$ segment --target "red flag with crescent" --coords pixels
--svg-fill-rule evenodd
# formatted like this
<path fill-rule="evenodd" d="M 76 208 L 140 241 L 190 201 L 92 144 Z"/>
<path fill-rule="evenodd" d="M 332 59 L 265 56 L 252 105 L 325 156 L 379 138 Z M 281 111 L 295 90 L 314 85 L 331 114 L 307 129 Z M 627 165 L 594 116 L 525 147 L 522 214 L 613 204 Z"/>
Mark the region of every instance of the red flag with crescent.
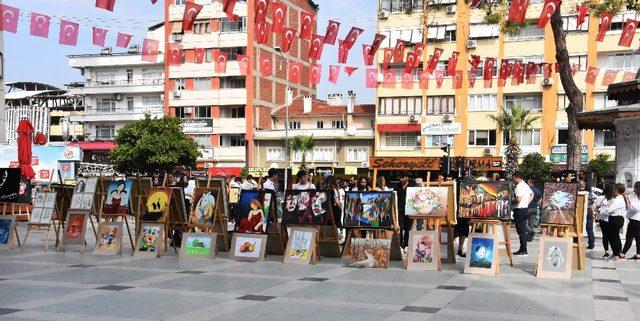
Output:
<path fill-rule="evenodd" d="M 116 0 L 96 0 L 95 3 L 95 7 L 113 12 L 114 11 L 115 1 Z"/>
<path fill-rule="evenodd" d="M 421 90 L 427 90 L 429 86 L 429 84 L 430 74 L 427 72 L 423 70 L 420 70 L 419 73 L 419 86 Z"/>
<path fill-rule="evenodd" d="M 63 45 L 76 46 L 78 37 L 79 29 L 79 24 L 77 23 L 64 20 L 61 19 L 60 24 L 59 44 Z"/>
<path fill-rule="evenodd" d="M 329 69 L 329 81 L 335 84 L 337 84 L 340 72 L 341 67 L 339 66 L 337 66 L 331 65 Z"/>
<path fill-rule="evenodd" d="M 266 22 L 266 14 L 267 14 L 270 2 L 269 0 L 255 0 L 254 3 L 255 10 L 254 19 L 254 23 L 259 23 Z"/>
<path fill-rule="evenodd" d="M 391 89 L 396 88 L 396 72 L 395 68 L 390 70 L 385 70 L 383 73 L 383 83 L 382 87 L 385 88 L 389 88 Z"/>
<path fill-rule="evenodd" d="M 580 69 L 581 69 L 581 65 L 579 64 L 572 64 L 571 67 L 572 76 L 575 76 Z"/>
<path fill-rule="evenodd" d="M 167 62 L 169 66 L 178 66 L 182 65 L 183 50 L 183 46 L 179 44 L 171 43 L 168 46 Z"/>
<path fill-rule="evenodd" d="M 298 62 L 290 62 L 288 65 L 288 75 L 289 81 L 290 81 L 296 84 L 300 84 L 302 80 L 301 73 L 302 75 L 302 63 Z"/>
<path fill-rule="evenodd" d="M 322 54 L 324 45 L 324 36 L 318 35 L 314 35 L 311 41 L 309 49 L 308 57 L 311 59 L 317 59 L 315 60 L 321 59 Z"/>
<path fill-rule="evenodd" d="M 345 74 L 346 72 L 348 76 L 351 77 L 353 73 L 359 69 L 359 67 L 345 66 L 344 68 Z"/>
<path fill-rule="evenodd" d="M 550 21 L 551 17 L 559 7 L 561 3 L 561 0 L 545 0 L 544 6 L 541 12 L 540 18 L 537 27 L 540 28 L 545 28 L 545 27 L 549 21 Z"/>
<path fill-rule="evenodd" d="M 614 83 L 617 76 L 619 72 L 618 70 L 606 70 L 604 74 L 603 79 L 601 85 L 604 86 L 608 86 L 613 83 Z"/>
<path fill-rule="evenodd" d="M 371 54 L 371 45 L 363 44 L 362 45 L 363 55 L 363 59 L 365 63 L 365 66 L 372 66 L 373 64 L 374 56 L 375 55 Z"/>
<path fill-rule="evenodd" d="M 106 42 L 106 37 L 108 30 L 100 28 L 98 28 L 94 26 L 92 29 L 92 40 L 93 44 L 102 47 L 104 47 Z"/>
<path fill-rule="evenodd" d="M 508 18 L 509 21 L 517 23 L 525 23 L 526 12 L 529 6 L 530 0 L 513 0 L 509 9 Z"/>
<path fill-rule="evenodd" d="M 371 43 L 370 55 L 375 56 L 379 48 L 382 43 L 386 38 L 386 36 L 378 33 L 379 34 L 376 34 L 372 44 Z"/>
<path fill-rule="evenodd" d="M 416 59 L 415 53 L 413 52 L 407 52 L 406 59 L 406 61 L 404 71 L 406 73 L 408 73 L 412 71 L 414 67 Z"/>
<path fill-rule="evenodd" d="M 344 40 L 347 45 L 348 48 L 351 49 L 357 40 L 360 35 L 364 32 L 364 29 L 358 28 L 353 26 L 347 35 Z"/>
<path fill-rule="evenodd" d="M 401 63 L 403 62 L 405 47 L 406 49 L 406 41 L 399 39 L 397 39 L 393 54 L 393 59 L 394 63 Z"/>
<path fill-rule="evenodd" d="M 599 30 L 596 39 L 596 41 L 601 42 L 603 41 L 607 31 L 609 29 L 612 22 L 613 16 L 611 13 L 606 13 L 606 12 L 601 14 L 600 19 Z"/>
<path fill-rule="evenodd" d="M 622 31 L 618 46 L 630 47 L 636 32 L 636 30 L 638 26 L 638 21 L 631 19 L 627 19 Z"/>
<path fill-rule="evenodd" d="M 425 46 L 423 43 L 420 43 L 415 45 L 414 49 L 413 53 L 414 51 L 415 60 L 414 67 L 419 67 L 420 62 L 423 58 L 423 54 Z"/>
<path fill-rule="evenodd" d="M 454 90 L 463 88 L 462 87 L 462 86 L 464 71 L 460 70 L 456 70 L 458 71 L 455 71 L 452 77 L 453 78 L 452 83 L 452 87 Z"/>
<path fill-rule="evenodd" d="M 150 39 L 146 39 L 146 37 L 143 41 L 142 52 L 142 61 L 150 62 L 154 63 L 158 61 L 157 60 L 159 49 L 160 43 L 158 40 Z"/>
<path fill-rule="evenodd" d="M 237 58 L 239 64 L 239 68 L 242 75 L 247 75 L 249 70 L 249 59 L 247 55 L 243 55 L 239 54 L 238 53 Z"/>
<path fill-rule="evenodd" d="M 2 14 L 2 19 L 0 19 L 0 30 L 13 33 L 17 33 L 18 22 L 20 13 L 20 9 L 6 5 L 0 4 L 0 10 Z"/>
<path fill-rule="evenodd" d="M 586 77 L 585 78 L 585 82 L 588 84 L 595 84 L 595 82 L 600 71 L 600 68 L 590 66 L 587 71 Z"/>
<path fill-rule="evenodd" d="M 130 41 L 132 37 L 132 35 L 121 33 L 119 32 L 117 36 L 117 44 L 116 42 L 117 47 L 126 48 L 129 46 Z"/>
<path fill-rule="evenodd" d="M 537 77 L 539 65 L 537 63 L 533 62 L 529 62 L 527 63 L 526 72 L 526 76 L 527 84 L 535 84 Z"/>
<path fill-rule="evenodd" d="M 215 64 L 214 69 L 215 73 L 224 73 L 226 72 L 228 53 L 221 50 L 215 50 L 213 56 Z"/>
<path fill-rule="evenodd" d="M 271 6 L 272 28 L 273 33 L 280 33 L 284 30 L 286 17 L 287 17 L 287 6 L 283 3 L 277 2 L 273 2 Z"/>
<path fill-rule="evenodd" d="M 271 55 L 267 53 L 262 53 L 259 60 L 261 76 L 263 77 L 267 77 L 271 76 L 272 70 L 272 62 Z"/>
<path fill-rule="evenodd" d="M 414 88 L 413 75 L 413 73 L 411 72 L 402 71 L 402 76 L 401 87 L 404 89 L 408 89 L 410 90 Z"/>
<path fill-rule="evenodd" d="M 317 85 L 320 83 L 322 72 L 322 65 L 316 64 L 311 64 L 310 69 L 308 76 L 308 83 Z"/>
<path fill-rule="evenodd" d="M 366 88 L 376 88 L 378 84 L 377 78 L 378 76 L 378 70 L 376 69 L 367 69 L 366 72 L 366 78 L 365 82 L 366 84 Z"/>
<path fill-rule="evenodd" d="M 223 12 L 225 12 L 228 18 L 233 18 L 231 17 L 235 16 L 233 12 L 236 4 L 237 0 L 223 0 Z"/>
<path fill-rule="evenodd" d="M 439 61 L 444 50 L 440 48 L 435 48 L 434 51 L 433 55 L 430 57 L 428 65 L 427 70 L 429 73 L 433 73 Z"/>
<path fill-rule="evenodd" d="M 476 79 L 476 71 L 472 70 L 469 70 L 468 72 L 469 88 L 474 88 Z"/>
<path fill-rule="evenodd" d="M 627 72 L 623 72 L 622 82 L 633 81 L 636 79 L 636 74 L 637 73 L 633 72 L 625 71 Z"/>
<path fill-rule="evenodd" d="M 301 11 L 300 16 L 300 33 L 299 37 L 300 39 L 311 40 L 313 32 L 313 27 L 314 15 L 312 15 L 304 11 Z"/>
<path fill-rule="evenodd" d="M 338 40 L 339 45 L 338 46 L 338 63 L 344 64 L 347 63 L 348 56 L 349 54 L 349 50 L 343 40 Z"/>
<path fill-rule="evenodd" d="M 50 16 L 33 12 L 32 11 L 31 16 L 30 35 L 45 38 L 49 38 L 50 20 Z"/>
<path fill-rule="evenodd" d="M 384 49 L 383 66 L 383 70 L 387 70 L 389 69 L 389 65 L 394 55 L 394 52 L 395 50 L 391 48 L 386 48 Z"/>
<path fill-rule="evenodd" d="M 585 5 L 576 5 L 576 9 L 578 12 L 577 22 L 577 26 L 578 28 L 586 21 L 586 17 L 589 11 L 589 6 Z"/>
<path fill-rule="evenodd" d="M 296 33 L 296 30 L 292 28 L 284 27 L 282 34 L 281 48 L 283 52 L 287 52 L 290 50 L 291 46 L 292 43 Z"/>
<path fill-rule="evenodd" d="M 204 63 L 206 54 L 206 50 L 203 48 L 194 48 L 194 61 L 196 64 L 200 64 Z M 238 58 L 239 60 L 239 55 Z"/>
<path fill-rule="evenodd" d="M 329 20 L 329 22 L 326 29 L 324 41 L 325 44 L 335 45 L 336 40 L 338 35 L 338 32 L 340 28 L 340 23 L 332 20 Z"/>
<path fill-rule="evenodd" d="M 182 22 L 182 28 L 184 32 L 188 31 L 192 31 L 195 20 L 197 16 L 200 12 L 204 6 L 191 2 L 185 2 L 185 9 Z"/>
<path fill-rule="evenodd" d="M 455 51 L 454 51 L 451 56 L 448 60 L 447 73 L 447 75 L 452 75 L 455 73 L 459 55 L 459 52 Z"/>

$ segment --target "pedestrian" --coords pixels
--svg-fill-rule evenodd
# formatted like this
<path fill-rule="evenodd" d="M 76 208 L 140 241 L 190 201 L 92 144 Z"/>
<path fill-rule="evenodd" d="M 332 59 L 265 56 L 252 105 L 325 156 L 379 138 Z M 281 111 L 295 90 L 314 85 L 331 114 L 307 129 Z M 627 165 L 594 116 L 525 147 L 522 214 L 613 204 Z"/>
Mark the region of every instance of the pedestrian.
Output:
<path fill-rule="evenodd" d="M 536 186 L 533 179 L 528 179 L 527 182 L 533 193 L 533 198 L 529 205 L 528 210 L 528 225 L 529 229 L 528 242 L 531 242 L 535 236 L 534 227 L 535 216 L 538 215 L 540 209 L 542 194 L 541 190 Z"/>
<path fill-rule="evenodd" d="M 379 191 L 392 191 L 392 189 L 387 186 L 386 178 L 383 176 L 379 176 L 378 180 L 376 184 L 376 190 Z"/>
<path fill-rule="evenodd" d="M 185 196 L 185 200 L 187 211 L 191 211 L 191 207 L 193 203 L 193 199 L 196 185 L 195 180 L 189 178 L 189 176 L 185 175 L 183 177 L 183 181 L 185 181 L 184 192 Z"/>
<path fill-rule="evenodd" d="M 356 176 L 352 176 L 349 178 L 348 185 L 348 191 L 356 191 L 357 189 L 357 180 L 358 180 Z"/>
<path fill-rule="evenodd" d="M 237 182 L 236 181 L 236 177 L 235 175 L 231 175 L 229 178 L 229 181 L 228 186 L 231 188 L 240 188 L 240 184 Z"/>
<path fill-rule="evenodd" d="M 305 170 L 299 170 L 297 174 L 296 175 L 297 179 L 297 183 L 293 185 L 292 189 L 295 190 L 315 190 L 316 188 L 314 184 L 309 181 L 309 175 L 307 171 Z"/>
<path fill-rule="evenodd" d="M 592 207 L 594 198 L 590 192 L 587 198 L 587 205 L 586 228 L 588 239 L 588 244 L 587 249 L 593 249 L 595 246 L 595 235 L 593 229 L 593 212 Z M 587 187 L 586 181 L 580 180 L 578 183 L 578 191 L 586 191 Z"/>
<path fill-rule="evenodd" d="M 400 237 L 401 247 L 406 248 L 408 245 L 409 236 L 409 232 L 411 227 L 411 220 L 407 217 L 405 213 L 406 195 L 410 180 L 408 174 L 402 174 L 400 181 L 396 189 L 398 202 L 398 207 L 400 231 Z"/>
<path fill-rule="evenodd" d="M 278 174 L 277 169 L 271 167 L 268 171 L 267 175 L 267 179 L 265 180 L 263 185 L 263 189 L 267 190 L 276 191 L 276 184 L 278 180 Z"/>
<path fill-rule="evenodd" d="M 635 260 L 640 260 L 640 181 L 636 181 L 634 185 L 634 192 L 628 197 L 629 203 L 629 207 L 627 213 L 627 217 L 629 220 L 626 233 L 625 242 L 622 252 L 621 256 L 623 259 L 630 248 L 635 239 L 636 244 L 636 254 L 630 259 Z"/>
<path fill-rule="evenodd" d="M 337 180 L 335 176 L 329 176 L 326 180 L 326 186 L 329 191 L 332 192 L 332 196 L 333 201 L 332 208 L 335 222 L 336 226 L 341 227 L 343 209 L 344 205 L 344 200 L 345 194 L 344 190 L 341 189 Z"/>
<path fill-rule="evenodd" d="M 614 190 L 612 185 L 606 184 L 603 190 L 603 195 L 598 197 L 595 201 L 594 207 L 597 214 L 597 220 L 599 224 L 602 234 L 602 239 L 604 251 L 603 260 L 610 257 L 609 251 L 610 247 L 610 242 L 608 236 L 608 224 L 609 216 L 605 210 L 609 203 L 613 201 L 614 197 Z"/>
<path fill-rule="evenodd" d="M 367 191 L 371 191 L 371 186 L 370 188 L 369 180 L 364 176 L 363 176 L 358 179 L 357 184 L 355 191 L 362 191 L 360 192 Z"/>
<path fill-rule="evenodd" d="M 613 191 L 613 199 L 602 209 L 608 217 L 607 232 L 606 231 L 607 237 L 611 246 L 612 254 L 611 258 L 616 261 L 620 259 L 622 250 L 622 245 L 620 237 L 620 232 L 624 225 L 624 218 L 626 215 L 628 205 L 625 195 L 624 197 L 625 187 L 623 184 L 615 184 Z"/>
<path fill-rule="evenodd" d="M 516 186 L 515 191 L 515 195 L 514 218 L 516 228 L 520 241 L 520 249 L 513 254 L 517 256 L 528 256 L 527 245 L 529 232 L 528 215 L 528 208 L 530 203 L 533 198 L 533 192 L 527 183 L 522 178 L 518 172 L 513 175 L 513 181 Z"/>
<path fill-rule="evenodd" d="M 253 178 L 253 176 L 249 174 L 246 178 L 242 178 L 242 182 L 240 185 L 240 189 L 243 190 L 252 190 L 257 189 L 257 184 Z"/>

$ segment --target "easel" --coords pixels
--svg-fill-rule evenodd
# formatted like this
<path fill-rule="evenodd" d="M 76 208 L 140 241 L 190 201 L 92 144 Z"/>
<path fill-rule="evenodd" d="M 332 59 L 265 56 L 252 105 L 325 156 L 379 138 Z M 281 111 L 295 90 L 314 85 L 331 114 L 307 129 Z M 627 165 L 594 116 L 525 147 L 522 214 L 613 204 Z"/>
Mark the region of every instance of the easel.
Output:
<path fill-rule="evenodd" d="M 446 187 L 448 190 L 448 212 L 446 216 L 444 216 L 444 221 L 440 220 L 440 228 L 438 232 L 439 242 L 440 244 L 443 229 L 446 229 L 447 235 L 447 256 L 446 260 L 442 261 L 442 252 L 441 254 L 440 261 L 445 263 L 452 264 L 456 264 L 456 252 L 454 246 L 455 234 L 454 227 L 457 223 L 457 182 L 454 180 L 450 181 L 437 181 L 437 187 Z M 427 180 L 423 184 L 424 187 L 431 187 L 430 177 L 431 179 L 431 172 L 427 172 Z"/>
<path fill-rule="evenodd" d="M 51 184 L 51 190 L 56 191 L 56 211 L 55 216 L 58 221 L 58 224 L 53 223 L 56 236 L 56 248 L 59 248 L 61 244 L 60 233 L 63 233 L 66 223 L 66 215 L 70 205 L 73 192 L 73 187 L 64 185 Z"/>
<path fill-rule="evenodd" d="M 225 219 L 227 219 L 224 208 L 228 205 L 225 203 L 226 197 L 223 197 L 225 191 L 223 190 L 224 186 L 220 188 L 211 188 L 211 174 L 209 173 L 207 177 L 206 185 L 206 189 L 214 190 L 217 191 L 216 196 L 216 204 L 214 213 L 213 224 L 212 226 L 189 226 L 192 227 L 197 227 L 202 229 L 208 233 L 218 233 L 216 234 L 223 239 L 220 245 L 215 245 L 222 251 L 226 252 L 230 250 L 228 227 Z M 192 204 L 192 212 L 196 204 Z"/>
<path fill-rule="evenodd" d="M 482 233 L 494 234 L 499 241 L 498 244 L 500 246 L 505 246 L 504 250 L 499 248 L 496 254 L 498 263 L 497 265 L 496 274 L 499 274 L 500 270 L 500 259 L 501 251 L 506 251 L 507 256 L 509 260 L 510 266 L 513 267 L 513 259 L 510 240 L 510 232 L 508 224 L 506 221 L 495 220 L 471 219 L 470 222 L 472 227 L 472 231 L 476 231 L 480 224 L 482 227 Z M 504 236 L 504 240 L 500 240 L 501 236 L 499 232 L 498 228 L 501 228 Z M 470 255 L 469 253 L 466 255 Z"/>
<path fill-rule="evenodd" d="M 411 231 L 418 231 L 418 221 L 423 220 L 424 222 L 422 231 L 435 231 L 438 238 L 438 244 L 440 244 L 441 234 L 441 219 L 446 216 L 439 217 L 441 216 L 433 216 L 431 217 L 408 217 L 412 224 Z M 438 271 L 442 271 L 442 261 L 440 257 L 438 257 L 437 264 Z M 408 265 L 409 256 L 408 256 L 404 263 L 404 268 L 406 269 Z"/>
<path fill-rule="evenodd" d="M 275 206 L 277 205 L 277 194 L 274 192 L 265 191 L 261 191 L 261 193 L 267 193 L 271 194 L 271 204 L 267 219 L 268 220 L 267 229 L 267 243 L 266 254 L 277 255 L 284 255 L 288 236 L 286 229 L 282 227 L 282 223 L 278 222 Z M 240 224 L 237 221 L 236 224 Z"/>
<path fill-rule="evenodd" d="M 22 247 L 17 228 L 18 222 L 18 217 L 14 212 L 15 208 L 15 204 L 11 204 L 11 208 L 10 213 L 14 218 L 13 231 L 15 234 L 15 239 L 19 248 Z M 8 215 L 7 212 L 7 204 L 9 203 L 2 203 L 3 205 L 2 215 Z M 15 242 L 14 244 L 12 240 L 10 248 L 15 250 Z M 20 211 L 20 207 L 18 207 L 19 213 Z M 29 215 L 27 212 L 27 217 L 28 219 Z"/>
<path fill-rule="evenodd" d="M 45 252 L 48 252 L 49 236 L 50 231 L 53 224 L 53 216 L 48 223 L 37 223 L 27 222 L 27 231 L 24 238 L 22 242 L 21 248 L 26 245 L 28 237 L 31 231 L 45 231 Z M 55 204 L 54 205 L 53 213 L 58 211 Z M 44 211 L 44 208 L 40 209 Z"/>
<path fill-rule="evenodd" d="M 99 194 L 100 200 L 100 205 L 97 218 L 98 226 L 101 222 L 104 214 L 105 221 L 109 220 L 113 222 L 119 220 L 117 219 L 121 217 L 126 228 L 132 250 L 132 252 L 135 252 L 135 244 L 131 232 L 129 225 L 127 213 L 121 214 L 106 214 L 103 212 L 107 194 L 108 192 L 108 185 L 104 182 L 106 182 L 101 172 L 98 181 L 98 186 L 100 186 L 100 192 L 95 194 Z M 97 241 L 97 233 L 93 222 L 90 218 L 91 224 Z M 128 208 L 132 208 L 132 197 L 129 197 L 129 201 Z"/>

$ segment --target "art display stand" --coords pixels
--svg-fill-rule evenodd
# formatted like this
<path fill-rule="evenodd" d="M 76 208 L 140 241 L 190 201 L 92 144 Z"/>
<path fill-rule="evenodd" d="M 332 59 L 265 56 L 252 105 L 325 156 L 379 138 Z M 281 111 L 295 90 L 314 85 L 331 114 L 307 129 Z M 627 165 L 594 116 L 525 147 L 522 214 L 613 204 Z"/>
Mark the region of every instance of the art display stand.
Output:
<path fill-rule="evenodd" d="M 286 244 L 289 238 L 288 233 L 288 229 L 292 227 L 314 227 L 317 229 L 316 238 L 316 253 L 318 257 L 322 256 L 329 257 L 340 258 L 341 254 L 339 242 L 339 236 L 338 229 L 333 212 L 333 207 L 329 206 L 327 209 L 327 213 L 329 224 L 327 225 L 295 224 L 289 224 L 285 225 L 284 232 L 286 236 L 284 244 Z"/>
<path fill-rule="evenodd" d="M 543 236 L 572 238 L 570 230 L 572 228 L 571 226 L 541 223 L 541 229 L 542 227 L 541 239 Z M 537 263 L 534 272 L 534 276 L 538 276 L 538 266 Z M 573 264 L 573 269 L 581 269 L 575 265 L 575 257 L 574 255 Z M 577 245 L 578 244 L 572 240 L 574 252 Z M 543 255 L 541 252 L 539 255 Z M 580 259 L 577 260 L 580 261 Z"/>
<path fill-rule="evenodd" d="M 498 250 L 496 254 L 498 263 L 497 265 L 496 274 L 499 274 L 500 270 L 500 259 L 502 252 L 506 252 L 506 256 L 508 257 L 510 266 L 513 267 L 513 258 L 510 240 L 510 231 L 508 223 L 509 222 L 497 220 L 471 219 L 470 222 L 472 227 L 472 231 L 476 231 L 481 224 L 482 233 L 494 234 L 499 241 L 498 244 Z M 502 235 L 500 233 L 499 229 L 502 229 Z M 504 241 L 501 237 L 504 236 Z M 504 249 L 499 247 L 504 246 Z M 471 255 L 468 252 L 467 255 Z"/>
<path fill-rule="evenodd" d="M 563 225 L 549 224 L 541 223 L 542 230 L 542 234 L 543 236 L 562 237 L 572 238 L 573 248 L 573 254 L 572 269 L 583 270 L 585 267 L 585 253 L 584 244 L 581 233 L 577 233 L 574 231 L 575 227 Z M 578 240 L 576 241 L 576 234 L 581 235 L 577 237 Z"/>
<path fill-rule="evenodd" d="M 400 230 L 398 220 L 398 210 L 397 197 L 394 196 L 394 206 L 392 214 L 392 225 L 390 229 L 360 228 L 348 228 L 348 232 L 342 250 L 341 257 L 347 256 L 345 254 L 351 247 L 351 242 L 352 238 L 362 238 L 385 239 L 391 240 L 390 260 L 403 261 L 399 233 Z"/>
<path fill-rule="evenodd" d="M 146 189 L 143 185 L 143 179 L 139 174 L 133 182 L 133 187 L 135 190 L 131 196 L 134 201 L 135 205 L 133 212 L 135 219 L 135 229 L 134 234 L 137 238 L 140 232 L 141 221 L 140 218 L 143 211 L 144 205 L 148 197 L 149 190 Z M 151 182 L 151 188 L 152 186 L 152 180 Z"/>
<path fill-rule="evenodd" d="M 311 264 L 315 265 L 320 258 L 320 248 L 319 243 L 321 238 L 320 238 L 319 234 L 322 226 L 318 225 L 311 225 L 295 224 L 291 224 L 286 227 L 289 228 L 293 228 L 297 227 L 306 228 L 314 228 L 316 229 L 314 247 L 311 254 L 311 259 L 310 264 Z M 285 253 L 285 258 L 287 254 Z"/>
<path fill-rule="evenodd" d="M 439 241 L 441 238 L 441 224 L 442 220 L 447 218 L 444 216 L 435 216 L 431 217 L 408 217 L 412 224 L 411 231 L 435 231 Z M 442 271 L 442 261 L 439 255 L 437 262 L 438 271 Z M 407 269 L 409 257 L 407 254 L 407 258 L 404 262 L 404 268 Z M 418 229 L 418 221 L 422 220 L 423 224 L 422 229 Z"/>
<path fill-rule="evenodd" d="M 15 214 L 14 209 L 15 211 L 15 205 L 17 204 L 7 203 L 2 203 L 2 215 L 10 215 L 14 216 L 13 232 L 14 234 L 15 232 L 15 241 L 20 249 L 20 247 L 22 247 L 17 228 L 18 218 L 18 214 Z M 15 249 L 15 244 L 13 240 L 14 239 L 12 239 L 10 247 L 11 249 Z M 11 205 L 11 208 L 9 213 L 7 213 L 7 205 Z M 28 206 L 27 209 L 27 218 L 29 217 L 28 212 Z M 20 213 L 20 206 L 18 206 L 18 210 Z"/>
<path fill-rule="evenodd" d="M 58 220 L 57 224 L 53 220 L 53 225 L 56 238 L 56 248 L 59 248 L 61 244 L 61 232 L 63 234 L 66 223 L 66 219 L 67 213 L 69 209 L 73 192 L 73 186 L 69 186 L 56 184 L 52 184 L 51 189 L 56 192 L 56 207 L 55 218 Z"/>
<path fill-rule="evenodd" d="M 277 217 L 274 206 L 272 206 L 269 215 L 269 222 L 267 226 L 267 245 L 266 254 L 277 255 L 284 255 L 286 247 L 287 231 L 279 221 L 278 223 Z M 274 200 L 274 204 L 278 201 Z"/>
<path fill-rule="evenodd" d="M 223 195 L 224 191 L 220 188 L 211 187 L 211 176 L 209 173 L 206 183 L 206 188 L 215 191 L 215 202 L 216 204 L 214 212 L 213 223 L 212 225 L 207 225 L 193 224 L 189 221 L 188 230 L 194 232 L 196 228 L 200 229 L 203 233 L 216 233 L 217 237 L 223 240 L 220 242 L 216 242 L 218 251 L 227 252 L 230 250 L 230 242 L 226 220 L 227 218 L 225 214 L 224 207 L 228 205 L 224 203 Z M 194 212 L 195 204 L 192 204 L 192 208 L 187 210 Z"/>
<path fill-rule="evenodd" d="M 456 182 L 454 179 L 453 181 L 437 182 L 436 187 L 445 187 L 449 189 L 448 206 L 448 214 L 440 220 L 440 228 L 438 232 L 440 238 L 443 230 L 447 230 L 447 254 L 446 259 L 442 259 L 442 252 L 441 255 L 441 263 L 456 264 L 456 253 L 454 245 L 455 235 L 455 226 L 457 223 L 456 219 L 457 215 L 457 189 Z M 431 172 L 427 172 L 427 181 L 422 185 L 425 187 L 431 187 L 430 176 Z"/>
<path fill-rule="evenodd" d="M 107 182 L 111 182 L 111 180 L 107 180 L 101 173 L 98 181 L 99 192 L 98 190 L 96 194 L 99 195 L 100 200 L 97 219 L 98 226 L 104 217 L 105 221 L 116 222 L 118 218 L 122 218 L 124 226 L 126 227 L 128 237 L 130 241 L 132 252 L 135 252 L 135 243 L 131 231 L 128 218 L 129 214 L 126 213 L 122 214 L 121 213 L 115 214 L 107 214 L 103 213 L 108 191 L 108 186 Z M 90 221 L 97 241 L 97 232 L 92 219 Z M 129 207 L 131 207 L 132 196 L 129 199 Z M 94 206 L 95 209 L 95 203 Z"/>

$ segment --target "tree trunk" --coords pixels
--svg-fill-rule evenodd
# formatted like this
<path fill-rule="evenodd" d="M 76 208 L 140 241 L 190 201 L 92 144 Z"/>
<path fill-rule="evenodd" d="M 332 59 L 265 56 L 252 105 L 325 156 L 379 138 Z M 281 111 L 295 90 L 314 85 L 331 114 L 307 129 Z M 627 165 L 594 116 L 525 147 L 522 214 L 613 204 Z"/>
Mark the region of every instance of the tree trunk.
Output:
<path fill-rule="evenodd" d="M 568 117 L 568 131 L 567 154 L 567 169 L 572 170 L 579 170 L 581 165 L 581 146 L 582 136 L 577 124 L 577 114 L 583 110 L 584 101 L 583 100 L 583 94 L 574 82 L 566 43 L 566 34 L 563 28 L 563 23 L 560 10 L 556 10 L 552 17 L 550 22 L 552 27 L 556 49 L 556 60 L 560 67 L 559 75 L 566 95 L 569 102 L 568 106 L 565 110 Z"/>

